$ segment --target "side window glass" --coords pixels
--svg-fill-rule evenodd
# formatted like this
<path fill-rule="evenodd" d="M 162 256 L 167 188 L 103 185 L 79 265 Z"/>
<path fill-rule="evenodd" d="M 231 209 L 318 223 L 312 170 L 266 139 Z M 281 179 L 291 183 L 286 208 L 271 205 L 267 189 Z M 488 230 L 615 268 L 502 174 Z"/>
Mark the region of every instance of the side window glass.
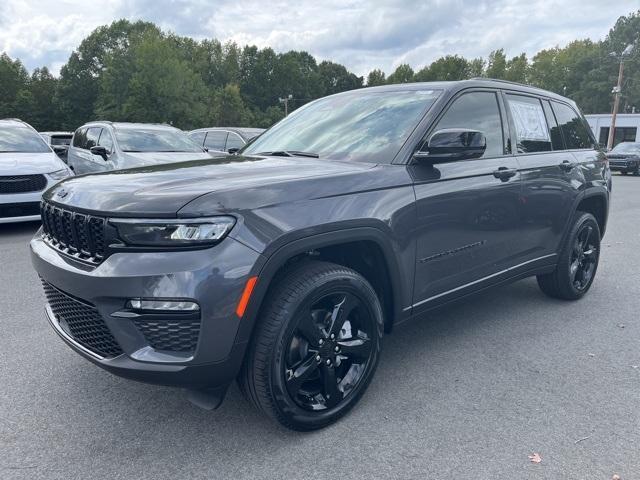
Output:
<path fill-rule="evenodd" d="M 99 127 L 91 127 L 87 129 L 86 138 L 86 142 L 85 149 L 89 149 L 98 144 L 98 140 L 102 129 Z"/>
<path fill-rule="evenodd" d="M 226 144 L 226 150 L 228 150 L 232 148 L 240 148 L 244 146 L 244 141 L 235 133 L 229 133 Z"/>
<path fill-rule="evenodd" d="M 114 145 L 113 144 L 113 139 L 111 134 L 107 129 L 103 129 L 99 139 L 98 145 L 105 147 L 109 152 L 113 152 Z"/>
<path fill-rule="evenodd" d="M 205 141 L 205 147 L 211 150 L 220 151 L 224 151 L 227 135 L 227 131 L 212 131 L 207 133 Z"/>
<path fill-rule="evenodd" d="M 81 128 L 83 129 L 78 129 L 74 135 L 73 142 L 73 146 L 79 148 L 85 148 L 86 138 L 86 128 Z"/>
<path fill-rule="evenodd" d="M 197 132 L 195 133 L 189 134 L 190 138 L 196 143 L 200 146 L 203 146 L 205 137 L 206 136 L 206 132 Z"/>
<path fill-rule="evenodd" d="M 562 136 L 560 129 L 550 105 L 549 101 L 545 100 L 542 102 L 550 132 L 552 147 L 553 151 L 561 150 L 565 149 Z"/>
<path fill-rule="evenodd" d="M 505 152 L 502 123 L 497 98 L 495 92 L 472 92 L 467 93 L 456 99 L 437 124 L 433 132 L 444 129 L 457 128 L 476 130 L 485 134 L 487 145 L 484 157 L 502 156 Z"/>
<path fill-rule="evenodd" d="M 539 99 L 531 97 L 519 95 L 507 94 L 506 97 L 509 110 L 514 124 L 517 143 L 517 153 L 528 153 L 550 151 L 552 148 L 552 144 L 549 130 L 542 105 Z"/>
<path fill-rule="evenodd" d="M 593 142 L 588 128 L 582 118 L 573 109 L 566 105 L 556 102 L 552 102 L 552 107 L 561 130 L 567 149 L 585 149 L 593 147 Z"/>

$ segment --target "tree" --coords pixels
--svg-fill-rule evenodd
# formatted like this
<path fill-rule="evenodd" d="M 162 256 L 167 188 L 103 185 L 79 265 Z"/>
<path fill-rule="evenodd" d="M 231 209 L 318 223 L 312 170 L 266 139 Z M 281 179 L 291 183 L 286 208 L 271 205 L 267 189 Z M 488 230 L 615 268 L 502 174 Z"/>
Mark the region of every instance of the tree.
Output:
<path fill-rule="evenodd" d="M 215 92 L 213 101 L 212 114 L 210 118 L 210 124 L 214 126 L 225 126 L 229 127 L 236 126 L 250 126 L 250 121 L 252 118 L 251 112 L 247 110 L 242 99 L 238 85 L 233 84 L 229 84 L 224 87 L 219 89 Z"/>
<path fill-rule="evenodd" d="M 428 81 L 439 81 L 462 80 L 470 77 L 470 70 L 469 62 L 464 58 L 457 55 L 448 55 L 438 59 L 415 74 L 415 81 L 427 82 Z"/>
<path fill-rule="evenodd" d="M 486 76 L 489 78 L 500 79 L 504 79 L 506 75 L 506 71 L 507 65 L 506 56 L 503 49 L 499 49 L 491 52 L 489 56 L 488 63 L 486 71 Z"/>
<path fill-rule="evenodd" d="M 511 58 L 506 64 L 505 74 L 504 79 L 515 82 L 523 83 L 527 83 L 528 71 L 528 62 L 526 54 L 522 53 L 521 55 Z"/>
<path fill-rule="evenodd" d="M 322 95 L 328 95 L 362 87 L 363 81 L 363 77 L 358 77 L 354 74 L 349 72 L 343 65 L 328 61 L 323 61 L 318 66 L 318 72 L 320 80 L 322 84 Z"/>
<path fill-rule="evenodd" d="M 29 114 L 24 117 L 32 126 L 38 130 L 55 130 L 61 128 L 59 111 L 56 100 L 55 94 L 58 83 L 57 79 L 52 75 L 46 67 L 42 67 L 34 70 L 29 81 L 29 90 L 31 98 L 29 107 L 30 109 Z"/>
<path fill-rule="evenodd" d="M 386 78 L 385 73 L 379 69 L 375 69 L 368 73 L 367 79 L 367 83 L 366 81 L 367 86 L 375 86 L 384 85 L 386 82 Z"/>
<path fill-rule="evenodd" d="M 0 96 L 0 118 L 17 116 L 15 107 L 19 92 L 26 90 L 28 86 L 29 77 L 27 71 L 19 60 L 13 60 L 5 53 L 0 54 L 0 91 L 2 92 Z"/>
<path fill-rule="evenodd" d="M 387 83 L 389 84 L 408 83 L 413 81 L 414 77 L 414 72 L 410 65 L 406 64 L 400 64 L 396 69 L 387 79 Z"/>

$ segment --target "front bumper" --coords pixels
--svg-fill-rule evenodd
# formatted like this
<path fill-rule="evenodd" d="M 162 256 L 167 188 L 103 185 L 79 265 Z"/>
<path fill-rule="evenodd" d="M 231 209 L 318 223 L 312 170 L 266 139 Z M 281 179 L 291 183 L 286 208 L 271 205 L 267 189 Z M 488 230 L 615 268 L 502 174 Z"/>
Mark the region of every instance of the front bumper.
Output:
<path fill-rule="evenodd" d="M 87 265 L 64 255 L 47 245 L 37 233 L 30 246 L 33 265 L 43 281 L 72 298 L 93 308 L 119 346 L 118 354 L 107 356 L 101 354 L 82 338 L 74 335 L 69 329 L 65 318 L 55 314 L 51 304 L 46 305 L 47 317 L 54 330 L 68 345 L 85 358 L 116 375 L 144 382 L 198 389 L 226 386 L 236 377 L 241 364 L 246 344 L 235 340 L 241 320 L 234 312 L 250 273 L 261 266 L 261 255 L 229 237 L 215 247 L 203 250 L 163 252 L 130 252 L 113 254 L 96 267 Z M 127 316 L 126 302 L 132 298 L 191 299 L 200 305 L 200 319 L 195 348 L 188 352 L 157 349 L 145 330 L 140 329 L 134 317 Z M 171 321 L 182 321 L 168 314 Z M 168 329 L 169 335 L 176 329 Z"/>
<path fill-rule="evenodd" d="M 614 163 L 610 162 L 610 170 L 612 171 L 616 171 L 629 173 L 633 173 L 637 171 L 638 169 L 638 164 L 634 162 L 635 163 Z"/>

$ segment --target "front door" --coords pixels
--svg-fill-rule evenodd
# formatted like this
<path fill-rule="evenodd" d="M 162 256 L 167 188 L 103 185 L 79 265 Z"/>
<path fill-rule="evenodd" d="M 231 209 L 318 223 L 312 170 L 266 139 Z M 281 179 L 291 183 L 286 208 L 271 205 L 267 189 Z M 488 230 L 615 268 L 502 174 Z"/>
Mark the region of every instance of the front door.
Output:
<path fill-rule="evenodd" d="M 509 270 L 514 264 L 513 257 L 520 234 L 519 206 L 521 190 L 517 159 L 510 153 L 508 129 L 504 118 L 504 109 L 497 91 L 487 90 L 466 91 L 454 99 L 423 141 L 440 129 L 459 128 L 477 130 L 485 134 L 488 144 L 482 158 L 429 165 L 422 163 L 408 166 L 414 181 L 417 216 L 416 224 L 417 254 L 413 304 L 415 313 L 446 297 L 445 296 Z"/>

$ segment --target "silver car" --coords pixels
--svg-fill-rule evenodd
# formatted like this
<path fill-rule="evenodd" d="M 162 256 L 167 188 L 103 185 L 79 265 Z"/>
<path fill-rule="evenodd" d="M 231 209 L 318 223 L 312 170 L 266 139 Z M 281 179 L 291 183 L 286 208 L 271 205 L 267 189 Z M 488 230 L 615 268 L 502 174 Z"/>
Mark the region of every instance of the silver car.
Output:
<path fill-rule="evenodd" d="M 120 123 L 104 121 L 87 123 L 75 131 L 68 153 L 67 162 L 76 174 L 92 173 L 191 160 L 210 159 L 211 157 L 202 147 L 193 142 L 185 132 L 171 126 L 162 124 Z"/>
<path fill-rule="evenodd" d="M 0 223 L 7 223 L 40 220 L 40 203 L 42 194 L 46 189 L 59 181 L 73 174 L 70 170 L 42 138 L 35 129 L 25 122 L 17 119 L 0 119 Z"/>

